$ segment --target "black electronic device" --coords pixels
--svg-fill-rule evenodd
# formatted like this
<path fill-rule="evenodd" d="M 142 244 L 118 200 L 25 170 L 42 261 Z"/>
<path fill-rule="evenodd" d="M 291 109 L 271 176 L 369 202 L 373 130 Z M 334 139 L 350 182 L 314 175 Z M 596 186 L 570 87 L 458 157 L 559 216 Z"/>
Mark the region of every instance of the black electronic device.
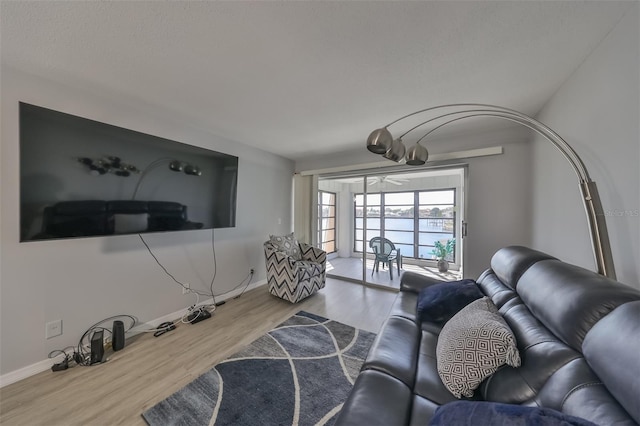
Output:
<path fill-rule="evenodd" d="M 168 332 L 176 329 L 176 327 L 174 323 L 170 321 L 168 322 L 164 322 L 160 324 L 157 328 L 157 330 L 154 334 L 154 337 L 158 337 Z"/>
<path fill-rule="evenodd" d="M 122 321 L 118 320 L 113 322 L 112 337 L 112 345 L 113 351 L 118 351 L 124 348 L 125 342 L 125 336 L 124 325 Z"/>
<path fill-rule="evenodd" d="M 103 330 L 97 330 L 92 334 L 91 339 L 91 345 L 90 343 L 91 348 L 90 365 L 102 362 L 104 355 L 104 344 L 103 339 L 104 335 Z"/>
<path fill-rule="evenodd" d="M 211 313 L 205 309 L 203 308 L 198 308 L 187 317 L 188 322 L 192 324 L 194 324 L 211 317 Z"/>
<path fill-rule="evenodd" d="M 21 102 L 19 106 L 20 132 L 20 241 L 103 236 L 235 227 L 238 167 L 239 159 L 235 156 L 147 134 Z"/>
<path fill-rule="evenodd" d="M 69 359 L 66 355 L 65 358 L 62 362 L 52 365 L 51 369 L 52 369 L 53 372 L 60 371 L 62 371 L 68 369 L 69 367 L 68 362 L 69 364 Z"/>

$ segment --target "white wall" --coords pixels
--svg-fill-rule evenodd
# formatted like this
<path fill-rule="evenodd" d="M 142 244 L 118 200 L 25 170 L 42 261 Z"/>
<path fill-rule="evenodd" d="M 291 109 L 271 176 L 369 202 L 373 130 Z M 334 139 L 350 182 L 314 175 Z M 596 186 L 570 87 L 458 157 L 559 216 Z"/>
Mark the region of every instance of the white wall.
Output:
<path fill-rule="evenodd" d="M 468 163 L 468 183 L 467 216 L 469 234 L 464 243 L 465 256 L 464 273 L 465 277 L 475 278 L 488 267 L 491 257 L 498 249 L 507 245 L 530 245 L 531 200 L 530 195 L 530 135 L 527 129 L 515 127 L 510 127 L 500 131 L 461 135 L 446 140 L 438 139 L 431 140 L 426 144 L 431 153 L 450 152 L 499 145 L 505 146 L 503 155 L 468 159 L 463 162 Z M 368 130 L 364 130 L 362 149 L 355 151 L 343 152 L 328 156 L 309 158 L 296 162 L 296 171 L 315 170 L 326 168 L 351 165 L 355 168 L 360 164 L 382 161 L 382 157 L 370 153 L 366 150 L 365 142 Z"/>
<path fill-rule="evenodd" d="M 215 245 L 218 270 L 214 288 L 216 293 L 227 291 L 240 283 L 253 267 L 256 271 L 255 283 L 266 279 L 262 244 L 270 233 L 281 234 L 291 229 L 291 186 L 293 165 L 291 161 L 242 144 L 222 139 L 177 120 L 164 111 L 101 93 L 87 93 L 3 67 L 1 78 L 1 120 L 0 295 L 0 374 L 6 374 L 45 359 L 51 350 L 76 344 L 82 333 L 95 322 L 113 315 L 123 313 L 134 315 L 144 323 L 194 304 L 195 297 L 182 295 L 181 288 L 161 271 L 136 235 L 38 242 L 19 243 L 19 155 L 18 102 L 22 101 L 138 131 L 239 156 L 237 227 L 215 230 Z M 202 290 L 208 289 L 214 271 L 210 230 L 153 234 L 145 237 L 154 252 L 168 270 L 180 280 Z M 45 322 L 63 319 L 63 336 L 45 340 Z"/>
<path fill-rule="evenodd" d="M 640 5 L 637 2 L 593 52 L 560 88 L 538 115 L 538 119 L 556 130 L 581 156 L 593 180 L 597 183 L 606 217 L 618 280 L 627 284 L 640 288 L 640 181 L 639 169 L 640 157 L 639 107 L 640 74 L 639 39 Z M 536 140 L 533 149 L 533 184 L 532 203 L 534 207 L 533 242 L 535 246 L 566 261 L 591 269 L 595 269 L 585 215 L 580 198 L 576 178 L 569 166 L 546 141 Z"/>

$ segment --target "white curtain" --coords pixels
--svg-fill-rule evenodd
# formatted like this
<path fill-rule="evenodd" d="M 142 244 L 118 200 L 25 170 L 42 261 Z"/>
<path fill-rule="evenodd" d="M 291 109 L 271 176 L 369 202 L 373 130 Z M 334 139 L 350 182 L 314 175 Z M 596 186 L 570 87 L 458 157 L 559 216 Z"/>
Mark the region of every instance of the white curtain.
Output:
<path fill-rule="evenodd" d="M 317 226 L 313 226 L 317 220 L 317 200 L 315 194 L 317 194 L 317 178 L 312 175 L 302 176 L 296 173 L 294 176 L 294 194 L 293 207 L 294 229 L 294 234 L 299 241 L 314 245 L 315 243 L 314 233 Z"/>

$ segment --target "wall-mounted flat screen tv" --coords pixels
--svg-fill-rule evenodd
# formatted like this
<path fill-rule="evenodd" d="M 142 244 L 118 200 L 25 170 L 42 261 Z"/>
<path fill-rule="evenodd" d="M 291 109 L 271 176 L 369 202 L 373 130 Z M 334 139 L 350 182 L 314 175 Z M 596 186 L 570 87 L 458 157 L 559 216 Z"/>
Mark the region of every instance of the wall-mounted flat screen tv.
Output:
<path fill-rule="evenodd" d="M 20 241 L 27 241 L 126 234 L 235 227 L 236 215 L 238 157 L 162 138 L 25 103 L 20 104 Z"/>

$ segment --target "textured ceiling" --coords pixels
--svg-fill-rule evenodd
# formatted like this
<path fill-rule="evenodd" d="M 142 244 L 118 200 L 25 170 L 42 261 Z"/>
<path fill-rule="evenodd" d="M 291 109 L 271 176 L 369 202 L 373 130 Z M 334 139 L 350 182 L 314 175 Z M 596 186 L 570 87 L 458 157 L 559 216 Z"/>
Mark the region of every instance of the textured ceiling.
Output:
<path fill-rule="evenodd" d="M 491 2 L 487 1 L 393 2 L 164 2 L 5 2 L 1 2 L 1 62 L 30 73 L 100 93 L 140 102 L 225 138 L 251 145 L 294 159 L 362 146 L 370 130 L 409 112 L 426 107 L 453 102 L 493 103 L 534 115 L 607 34 L 630 7 L 628 2 L 529 1 Z"/>

